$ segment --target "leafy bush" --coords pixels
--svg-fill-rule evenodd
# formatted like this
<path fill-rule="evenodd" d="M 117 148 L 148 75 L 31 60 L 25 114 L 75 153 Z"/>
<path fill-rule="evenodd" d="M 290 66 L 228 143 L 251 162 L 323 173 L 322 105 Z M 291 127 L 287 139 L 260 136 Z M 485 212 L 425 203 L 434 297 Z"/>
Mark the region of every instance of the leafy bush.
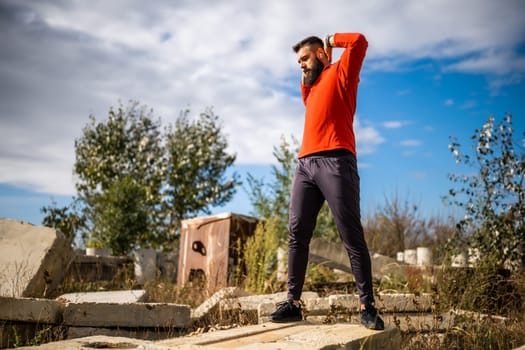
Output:
<path fill-rule="evenodd" d="M 515 142 L 511 115 L 507 114 L 498 124 L 492 115 L 482 127 L 476 130 L 472 138 L 472 155 L 462 152 L 460 143 L 453 137 L 449 148 L 453 154 L 457 163 L 474 169 L 474 174 L 466 175 L 450 174 L 449 178 L 461 187 L 451 189 L 447 198 L 451 204 L 463 209 L 466 215 L 457 225 L 457 232 L 449 247 L 458 251 L 471 247 L 479 249 L 480 256 L 501 268 L 524 269 L 525 264 L 525 152 L 523 148 L 525 144 L 525 133 L 520 143 Z"/>

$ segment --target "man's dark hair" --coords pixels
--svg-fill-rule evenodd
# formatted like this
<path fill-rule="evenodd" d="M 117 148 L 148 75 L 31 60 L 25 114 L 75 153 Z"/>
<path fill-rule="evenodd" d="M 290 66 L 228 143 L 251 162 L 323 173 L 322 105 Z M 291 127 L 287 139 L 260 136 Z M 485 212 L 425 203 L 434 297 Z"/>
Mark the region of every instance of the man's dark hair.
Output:
<path fill-rule="evenodd" d="M 307 46 L 316 46 L 323 47 L 323 42 L 319 37 L 315 36 L 309 36 L 296 44 L 292 47 L 295 53 L 297 53 L 302 47 Z"/>

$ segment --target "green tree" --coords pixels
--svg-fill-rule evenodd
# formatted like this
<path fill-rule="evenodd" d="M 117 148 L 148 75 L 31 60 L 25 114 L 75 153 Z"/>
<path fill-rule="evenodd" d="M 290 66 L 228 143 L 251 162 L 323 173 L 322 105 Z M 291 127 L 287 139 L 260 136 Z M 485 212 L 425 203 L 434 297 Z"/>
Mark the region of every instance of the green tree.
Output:
<path fill-rule="evenodd" d="M 62 207 L 57 207 L 57 203 L 53 201 L 51 205 L 40 208 L 44 216 L 41 223 L 45 226 L 57 229 L 63 233 L 71 245 L 75 245 L 75 239 L 81 227 L 85 226 L 85 218 L 81 215 L 78 214 L 78 210 L 76 208 L 76 201 L 73 201 L 71 205 Z"/>
<path fill-rule="evenodd" d="M 227 143 L 216 116 L 209 109 L 193 122 L 188 117 L 189 111 L 184 111 L 173 126 L 169 126 L 164 134 L 160 132 L 160 122 L 152 119 L 153 111 L 134 101 L 126 107 L 110 108 L 107 120 L 99 121 L 91 114 L 88 124 L 83 128 L 81 137 L 75 141 L 76 159 L 74 169 L 77 179 L 76 185 L 79 203 L 83 209 L 78 213 L 84 218 L 82 234 L 84 238 L 88 236 L 112 247 L 114 252 L 124 254 L 137 245 L 143 247 L 169 245 L 175 237 L 180 220 L 200 212 L 209 213 L 211 205 L 222 205 L 231 199 L 238 184 L 237 174 L 233 173 L 230 178 L 226 178 L 225 173 L 235 160 L 235 156 L 226 153 Z"/>
<path fill-rule="evenodd" d="M 468 175 L 450 174 L 449 179 L 460 187 L 450 189 L 448 197 L 449 203 L 463 209 L 466 216 L 457 224 L 457 232 L 450 246 L 456 249 L 463 249 L 467 246 L 479 249 L 481 258 L 490 259 L 500 267 L 509 266 L 521 268 L 525 266 L 525 190 L 524 185 L 525 163 L 525 132 L 519 144 L 515 142 L 511 115 L 507 114 L 498 124 L 491 115 L 481 129 L 477 128 L 471 138 L 472 142 L 471 154 L 463 153 L 460 145 L 456 138 L 451 138 L 450 149 L 457 163 L 472 168 L 475 172 Z"/>
<path fill-rule="evenodd" d="M 117 182 L 122 181 L 126 177 L 132 178 L 135 185 L 143 188 L 145 198 L 144 203 L 147 209 L 148 216 L 152 218 L 148 223 L 148 227 L 146 231 L 150 234 L 149 241 L 159 241 L 161 233 L 162 218 L 158 209 L 161 201 L 161 188 L 163 180 L 164 152 L 161 142 L 160 121 L 152 121 L 152 110 L 147 110 L 145 106 L 140 106 L 138 102 L 131 102 L 126 109 L 121 105 L 116 110 L 110 107 L 108 120 L 98 122 L 94 116 L 90 116 L 88 125 L 83 129 L 81 137 L 75 141 L 76 159 L 74 169 L 77 179 L 76 187 L 79 198 L 84 204 L 84 211 L 87 221 L 87 231 L 101 231 L 101 227 L 94 227 L 98 221 L 101 198 L 107 199 L 105 194 Z"/>
<path fill-rule="evenodd" d="M 231 200 L 239 183 L 238 176 L 235 172 L 229 177 L 225 176 L 227 169 L 234 163 L 236 156 L 226 152 L 228 145 L 218 118 L 210 108 L 193 121 L 189 117 L 189 110 L 183 111 L 175 123 L 175 127 L 169 127 L 166 137 L 167 164 L 166 175 L 166 187 L 163 193 L 164 197 L 163 208 L 168 217 L 168 230 L 174 231 L 182 219 L 196 215 L 201 212 L 209 214 L 212 206 L 220 206 Z"/>
<path fill-rule="evenodd" d="M 107 190 L 96 196 L 93 209 L 93 227 L 92 238 L 104 244 L 104 246 L 112 249 L 113 254 L 120 255 L 125 255 L 138 245 L 142 247 L 149 247 L 157 242 L 151 242 L 152 238 L 148 231 L 151 228 L 149 210 L 147 202 L 147 193 L 145 187 L 135 181 L 132 176 L 126 175 L 121 178 L 116 179 Z"/>
<path fill-rule="evenodd" d="M 76 160 L 74 167 L 74 171 L 78 178 L 76 185 L 80 197 L 88 199 L 93 195 L 108 188 L 116 179 L 129 175 L 142 182 L 145 186 L 148 198 L 158 202 L 159 192 L 162 182 L 162 167 L 164 163 L 163 150 L 161 143 L 160 120 L 152 121 L 153 110 L 147 110 L 145 106 L 140 106 L 138 102 L 131 102 L 126 109 L 121 104 L 117 110 L 110 108 L 109 116 L 106 121 L 97 122 L 95 116 L 90 115 L 88 124 L 82 131 L 82 136 L 75 141 Z"/>

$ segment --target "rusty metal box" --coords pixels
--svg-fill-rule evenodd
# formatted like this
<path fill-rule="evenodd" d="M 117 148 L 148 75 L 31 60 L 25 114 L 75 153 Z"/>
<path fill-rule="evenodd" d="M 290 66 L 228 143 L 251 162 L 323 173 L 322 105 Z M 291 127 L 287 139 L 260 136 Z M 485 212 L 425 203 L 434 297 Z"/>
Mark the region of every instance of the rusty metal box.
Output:
<path fill-rule="evenodd" d="M 183 220 L 181 224 L 181 232 L 179 252 L 179 260 L 177 278 L 177 284 L 181 286 L 197 278 L 203 279 L 209 295 L 225 287 L 233 285 L 235 281 L 234 271 L 242 265 L 242 247 L 248 237 L 254 234 L 258 220 L 252 217 L 230 213 L 225 213 L 216 215 Z"/>

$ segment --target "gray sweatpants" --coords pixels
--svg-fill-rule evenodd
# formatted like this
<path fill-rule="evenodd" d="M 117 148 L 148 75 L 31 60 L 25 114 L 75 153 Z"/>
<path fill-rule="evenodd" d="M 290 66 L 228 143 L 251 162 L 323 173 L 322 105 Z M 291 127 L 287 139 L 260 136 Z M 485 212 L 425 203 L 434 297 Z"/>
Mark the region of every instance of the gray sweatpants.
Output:
<path fill-rule="evenodd" d="M 351 152 L 344 150 L 335 150 L 301 158 L 298 162 L 293 179 L 289 213 L 288 299 L 299 300 L 302 292 L 308 260 L 310 240 L 317 221 L 317 216 L 325 200 L 326 200 L 333 214 L 339 234 L 348 253 L 351 265 L 355 278 L 361 304 L 374 303 L 371 269 L 371 262 L 360 219 L 360 186 L 356 158 Z"/>

